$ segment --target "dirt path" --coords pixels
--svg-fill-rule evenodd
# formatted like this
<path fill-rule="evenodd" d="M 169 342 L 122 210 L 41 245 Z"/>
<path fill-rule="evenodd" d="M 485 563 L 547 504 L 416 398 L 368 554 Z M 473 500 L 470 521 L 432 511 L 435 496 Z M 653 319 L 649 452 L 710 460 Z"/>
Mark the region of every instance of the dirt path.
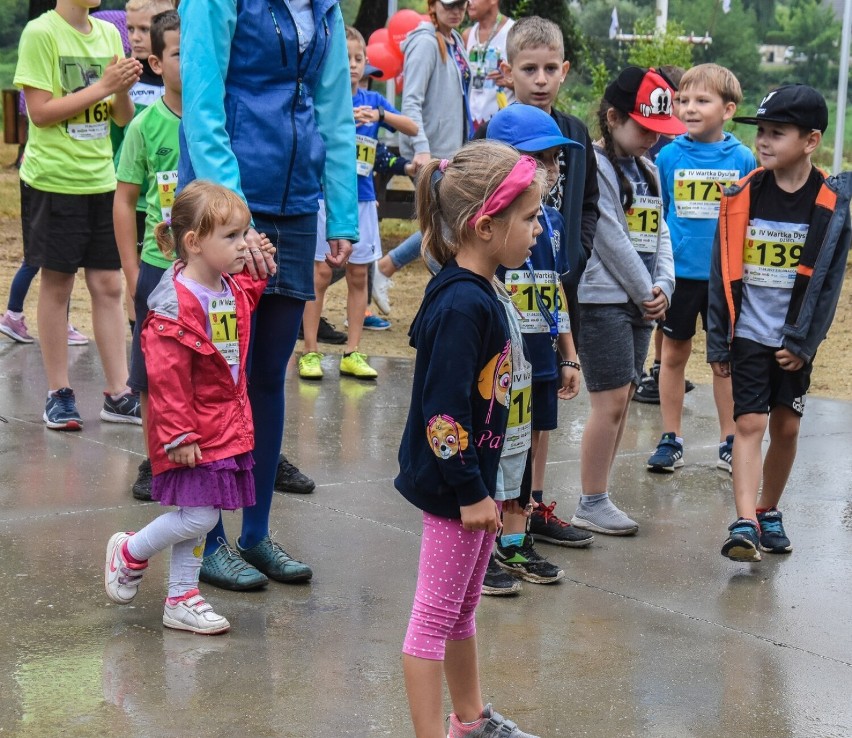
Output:
<path fill-rule="evenodd" d="M 847 276 L 834 324 L 817 357 L 811 394 L 852 401 L 852 371 L 849 366 L 852 355 L 852 284 L 848 277 L 852 268 L 847 267 Z M 429 274 L 421 263 L 417 262 L 395 275 L 391 293 L 392 313 L 388 317 L 392 322 L 391 329 L 380 332 L 365 331 L 360 348 L 370 356 L 413 357 L 414 352 L 408 345 L 407 331 L 419 304 Z M 6 299 L 10 282 L 20 262 L 22 251 L 19 216 L 19 195 L 17 171 L 9 167 L 14 155 L 14 147 L 4 146 L 0 150 L 0 262 L 0 300 Z M 78 278 L 72 298 L 71 320 L 81 330 L 91 336 L 91 323 L 84 281 Z M 688 377 L 697 383 L 709 383 L 712 375 L 704 359 L 703 334 L 699 333 L 688 368 Z M 325 316 L 342 330 L 345 315 L 345 285 L 341 282 L 330 289 Z M 36 335 L 36 299 L 38 292 L 37 277 L 24 306 L 31 332 Z M 331 354 L 340 353 L 340 346 L 322 346 Z M 388 238 L 384 244 L 385 252 L 399 240 Z"/>

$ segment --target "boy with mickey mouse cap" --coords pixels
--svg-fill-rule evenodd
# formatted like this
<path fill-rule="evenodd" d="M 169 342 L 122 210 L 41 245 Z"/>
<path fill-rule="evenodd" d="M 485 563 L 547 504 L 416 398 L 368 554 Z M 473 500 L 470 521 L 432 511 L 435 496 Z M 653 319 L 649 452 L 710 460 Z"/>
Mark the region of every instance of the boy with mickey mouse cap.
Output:
<path fill-rule="evenodd" d="M 754 116 L 733 119 L 757 127 L 756 147 L 761 167 L 723 193 L 710 276 L 707 357 L 716 376 L 732 376 L 737 451 L 733 456 L 733 487 L 738 518 L 730 527 L 721 554 L 735 561 L 760 562 L 762 552 L 781 554 L 793 551 L 778 506 L 795 458 L 798 434 L 816 351 L 831 325 L 841 289 L 850 242 L 850 200 L 852 172 L 829 176 L 810 162 L 828 125 L 828 110 L 820 92 L 803 85 L 785 85 L 767 94 Z M 768 424 L 771 442 L 762 461 L 762 441 Z"/>

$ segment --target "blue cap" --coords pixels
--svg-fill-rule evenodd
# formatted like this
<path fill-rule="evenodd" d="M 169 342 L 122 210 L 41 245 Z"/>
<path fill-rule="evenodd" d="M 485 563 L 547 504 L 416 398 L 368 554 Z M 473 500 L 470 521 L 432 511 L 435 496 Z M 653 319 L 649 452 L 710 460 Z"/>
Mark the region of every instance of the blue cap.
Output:
<path fill-rule="evenodd" d="M 488 123 L 486 138 L 508 144 L 524 153 L 535 153 L 559 146 L 573 147 L 583 149 L 583 145 L 562 135 L 554 119 L 544 111 L 536 107 L 520 103 L 513 103 L 497 112 Z"/>

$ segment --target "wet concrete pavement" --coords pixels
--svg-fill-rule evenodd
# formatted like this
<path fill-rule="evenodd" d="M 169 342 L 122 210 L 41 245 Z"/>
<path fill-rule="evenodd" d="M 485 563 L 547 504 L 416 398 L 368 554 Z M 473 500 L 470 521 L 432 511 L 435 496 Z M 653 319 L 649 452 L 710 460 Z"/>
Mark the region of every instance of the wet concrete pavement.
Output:
<path fill-rule="evenodd" d="M 107 538 L 116 530 L 140 528 L 158 513 L 159 505 L 134 502 L 129 492 L 142 451 L 140 430 L 99 422 L 100 387 L 95 348 L 71 349 L 72 375 L 86 426 L 82 434 L 47 432 L 41 423 L 43 378 L 38 348 L 1 343 L 0 352 L 0 444 L 0 734 L 27 736 L 169 736 L 189 733 L 216 736 L 411 736 L 399 654 L 413 593 L 419 542 L 420 515 L 395 492 L 396 452 L 408 402 L 411 361 L 376 359 L 380 378 L 375 385 L 338 377 L 331 359 L 321 385 L 288 378 L 285 453 L 319 485 L 312 496 L 275 495 L 271 527 L 290 552 L 312 564 L 316 576 L 309 586 L 270 585 L 265 591 L 241 594 L 203 588 L 210 602 L 233 623 L 230 635 L 206 637 L 164 630 L 161 624 L 167 557 L 156 559 L 133 606 L 109 604 L 102 589 L 102 559 Z M 796 552 L 786 557 L 766 556 L 760 565 L 734 564 L 718 554 L 733 511 L 730 478 L 717 470 L 715 416 L 709 387 L 698 387 L 686 401 L 686 467 L 673 476 L 650 475 L 643 465 L 658 436 L 658 408 L 634 404 L 614 477 L 612 495 L 642 526 L 634 539 L 598 537 L 587 551 L 540 545 L 540 551 L 565 568 L 566 579 L 549 587 L 526 584 L 517 598 L 483 598 L 478 615 L 484 697 L 526 730 L 543 736 L 852 737 L 852 404 L 809 399 L 797 459 L 783 509 Z M 546 497 L 558 500 L 557 512 L 569 518 L 579 492 L 579 442 L 588 406 L 584 397 L 561 405 L 560 428 L 552 438 Z M 239 528 L 239 512 L 225 518 L 230 533 Z"/>

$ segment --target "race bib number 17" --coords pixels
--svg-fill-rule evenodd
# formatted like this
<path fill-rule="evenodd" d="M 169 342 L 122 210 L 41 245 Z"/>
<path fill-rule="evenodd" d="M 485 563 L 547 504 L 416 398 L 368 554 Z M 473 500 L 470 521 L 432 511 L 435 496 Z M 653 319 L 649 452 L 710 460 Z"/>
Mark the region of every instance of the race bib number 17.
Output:
<path fill-rule="evenodd" d="M 735 183 L 739 178 L 739 172 L 735 170 L 683 169 L 676 169 L 674 179 L 674 202 L 676 214 L 680 218 L 714 218 L 718 217 L 721 198 L 723 188 Z"/>

